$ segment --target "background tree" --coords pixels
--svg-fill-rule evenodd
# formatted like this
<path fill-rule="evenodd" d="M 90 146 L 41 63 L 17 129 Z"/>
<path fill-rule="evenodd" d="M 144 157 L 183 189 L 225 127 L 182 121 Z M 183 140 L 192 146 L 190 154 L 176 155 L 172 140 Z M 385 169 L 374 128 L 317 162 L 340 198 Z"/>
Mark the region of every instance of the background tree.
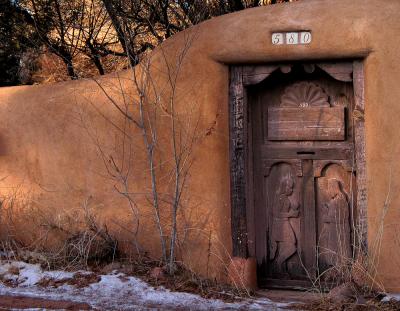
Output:
<path fill-rule="evenodd" d="M 121 56 L 126 56 L 126 53 L 122 53 L 119 51 L 112 49 L 121 42 L 112 30 L 113 24 L 108 12 L 102 1 L 98 0 L 92 0 L 88 1 L 82 0 L 81 13 L 83 17 L 81 27 L 82 42 L 79 46 L 81 52 L 88 56 L 92 61 L 96 67 L 100 75 L 104 75 L 105 71 L 101 58 L 111 54 Z"/>
<path fill-rule="evenodd" d="M 35 28 L 41 40 L 50 51 L 60 57 L 65 64 L 68 74 L 71 79 L 79 78 L 75 71 L 73 63 L 73 59 L 77 54 L 82 34 L 82 30 L 80 26 L 83 22 L 84 2 L 72 0 L 68 1 L 56 0 L 27 0 L 26 4 L 32 11 L 32 16 Z"/>
<path fill-rule="evenodd" d="M 1 85 L 12 85 L 24 83 L 19 77 L 20 67 L 24 64 L 37 62 L 39 51 L 45 51 L 57 56 L 62 62 L 67 73 L 66 78 L 73 79 L 84 77 L 89 77 L 137 65 L 145 54 L 166 39 L 180 31 L 212 17 L 253 7 L 271 4 L 279 2 L 290 2 L 294 0 L 137 0 L 0 0 L 0 29 L 1 42 L 0 55 L 3 76 Z M 23 52 L 32 49 L 37 53 L 31 53 L 30 57 L 36 57 L 35 61 L 20 62 Z M 34 83 L 32 79 L 28 81 L 25 78 L 25 83 Z"/>
<path fill-rule="evenodd" d="M 31 82 L 29 76 L 22 76 L 20 65 L 24 58 L 24 54 L 30 54 L 37 58 L 37 47 L 40 46 L 40 41 L 35 30 L 31 25 L 32 19 L 29 23 L 30 16 L 22 10 L 11 0 L 0 0 L 0 86 L 4 86 L 22 84 Z M 34 60 L 30 63 L 34 65 Z"/>

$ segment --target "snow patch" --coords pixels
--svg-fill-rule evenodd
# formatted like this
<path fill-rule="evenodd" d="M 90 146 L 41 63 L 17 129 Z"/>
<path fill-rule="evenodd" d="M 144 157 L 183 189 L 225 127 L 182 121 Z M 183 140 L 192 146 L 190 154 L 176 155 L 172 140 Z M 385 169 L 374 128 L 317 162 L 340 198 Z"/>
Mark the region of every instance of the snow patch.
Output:
<path fill-rule="evenodd" d="M 380 301 L 383 302 L 390 302 L 391 300 L 400 301 L 400 294 L 398 293 L 387 293 L 385 297 Z"/>
<path fill-rule="evenodd" d="M 31 286 L 35 285 L 45 278 L 50 279 L 56 280 L 69 279 L 73 277 L 74 273 L 62 271 L 43 271 L 39 264 L 31 264 L 19 261 L 13 261 L 0 264 L 0 275 L 3 280 L 9 281 L 20 286 Z"/>
<path fill-rule="evenodd" d="M 60 280 L 73 278 L 74 273 L 61 271 L 43 271 L 40 265 L 29 264 L 15 261 L 15 262 L 0 263 L 0 274 L 3 280 L 11 280 L 16 287 L 8 287 L 0 282 L 0 295 L 20 295 L 57 300 L 69 300 L 74 302 L 87 303 L 94 308 L 112 310 L 138 310 L 171 309 L 207 310 L 280 310 L 287 309 L 288 304 L 277 304 L 266 298 L 254 299 L 249 299 L 236 303 L 227 303 L 217 299 L 206 299 L 194 294 L 177 292 L 173 292 L 162 287 L 155 288 L 137 278 L 120 273 L 101 275 L 100 281 L 79 289 L 69 285 L 63 285 L 56 288 L 52 287 L 41 287 L 37 285 L 42 279 Z"/>

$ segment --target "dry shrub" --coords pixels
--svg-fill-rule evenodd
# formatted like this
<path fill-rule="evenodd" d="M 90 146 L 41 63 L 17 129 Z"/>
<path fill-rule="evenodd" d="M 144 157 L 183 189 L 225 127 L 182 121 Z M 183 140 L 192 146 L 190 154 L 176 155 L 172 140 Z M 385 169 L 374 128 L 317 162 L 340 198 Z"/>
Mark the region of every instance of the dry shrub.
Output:
<path fill-rule="evenodd" d="M 88 268 L 89 266 L 112 262 L 120 255 L 117 241 L 109 232 L 106 224 L 99 219 L 96 214 L 96 207 L 90 204 L 91 198 L 87 198 L 80 207 L 71 211 L 66 211 L 52 215 L 38 209 L 29 210 L 27 217 L 33 218 L 34 214 L 36 222 L 32 230 L 32 238 L 29 240 L 21 240 L 17 239 L 17 231 L 21 229 L 21 223 L 13 223 L 16 215 L 12 215 L 12 208 L 8 208 L 8 214 L 7 221 L 3 220 L 2 224 L 3 228 L 7 228 L 3 234 L 0 243 L 0 249 L 2 252 L 2 257 L 9 260 L 20 260 L 31 263 L 40 263 L 43 267 L 50 268 L 59 268 L 71 270 Z M 18 219 L 22 217 L 18 212 Z"/>
<path fill-rule="evenodd" d="M 112 262 L 118 257 L 119 253 L 117 240 L 110 234 L 105 223 L 101 223 L 95 214 L 94 209 L 90 207 L 88 198 L 84 203 L 78 213 L 70 214 L 66 215 L 62 222 L 46 224 L 54 231 L 58 231 L 64 236 L 63 243 L 59 250 L 53 253 L 47 254 L 52 267 L 65 267 L 75 269 L 88 268 L 89 266 Z"/>
<path fill-rule="evenodd" d="M 52 53 L 48 50 L 44 49 L 40 54 L 36 56 L 35 63 L 35 67 L 29 71 L 29 82 L 35 84 L 47 84 L 65 81 L 69 81 L 70 79 L 65 69 L 65 65 L 61 58 Z M 74 65 L 77 76 L 81 79 L 84 78 L 90 78 L 97 77 L 99 74 L 96 68 L 92 62 L 87 56 L 80 53 L 74 59 Z M 128 61 L 126 57 L 115 56 L 111 54 L 102 58 L 102 63 L 106 73 L 110 73 L 123 70 L 128 68 Z"/>
<path fill-rule="evenodd" d="M 117 252 L 117 241 L 112 238 L 108 233 L 107 229 L 93 230 L 87 228 L 79 232 L 78 232 L 67 238 L 64 245 L 64 252 L 63 261 L 65 261 L 65 265 L 72 265 L 76 267 L 87 267 L 91 265 L 97 265 L 104 262 L 110 262 L 115 259 Z"/>
<path fill-rule="evenodd" d="M 378 269 L 379 259 L 386 218 L 390 206 L 391 188 L 391 173 L 389 179 L 389 187 L 386 198 L 381 211 L 381 216 L 378 220 L 377 227 L 378 227 L 377 234 L 366 249 L 364 231 L 357 223 L 353 223 L 353 233 L 352 240 L 353 252 L 351 257 L 341 254 L 332 254 L 338 258 L 337 263 L 326 270 L 320 273 L 314 278 L 309 277 L 313 284 L 312 290 L 322 293 L 330 290 L 328 294 L 321 295 L 321 299 L 315 301 L 309 304 L 291 306 L 294 308 L 302 310 L 385 310 L 389 311 L 396 310 L 400 310 L 400 302 L 393 300 L 386 302 L 381 301 L 385 294 L 385 288 L 378 277 Z"/>

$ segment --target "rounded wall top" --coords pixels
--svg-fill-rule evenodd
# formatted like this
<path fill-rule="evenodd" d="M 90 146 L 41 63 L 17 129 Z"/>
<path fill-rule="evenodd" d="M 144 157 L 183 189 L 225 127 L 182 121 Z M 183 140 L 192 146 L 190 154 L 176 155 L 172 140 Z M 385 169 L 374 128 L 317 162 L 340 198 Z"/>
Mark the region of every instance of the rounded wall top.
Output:
<path fill-rule="evenodd" d="M 196 50 L 196 57 L 202 56 L 224 63 L 252 63 L 304 59 L 345 58 L 364 57 L 371 52 L 397 44 L 398 36 L 394 36 L 400 29 L 400 2 L 395 0 L 382 1 L 374 0 L 339 0 L 335 1 L 327 0 L 301 1 L 254 8 L 225 15 L 211 19 L 176 35 L 163 43 L 163 48 L 175 50 L 182 41 L 192 40 L 192 49 Z M 275 32 L 284 35 L 291 32 L 299 33 L 298 44 L 273 44 L 272 36 Z M 312 38 L 310 42 L 302 40 L 301 33 L 310 33 Z"/>

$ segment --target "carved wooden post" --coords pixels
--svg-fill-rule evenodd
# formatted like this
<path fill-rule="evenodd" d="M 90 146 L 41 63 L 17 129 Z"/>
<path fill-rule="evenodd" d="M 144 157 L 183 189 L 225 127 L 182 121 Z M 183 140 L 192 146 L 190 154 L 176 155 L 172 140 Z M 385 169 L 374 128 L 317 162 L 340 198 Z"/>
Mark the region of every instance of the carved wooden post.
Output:
<path fill-rule="evenodd" d="M 246 120 L 244 90 L 242 79 L 242 67 L 232 67 L 230 77 L 230 126 L 230 148 L 231 170 L 231 219 L 232 229 L 233 257 L 247 258 L 247 233 L 246 210 L 246 200 L 245 195 L 246 191 L 245 176 L 245 124 Z"/>
<path fill-rule="evenodd" d="M 367 191 L 366 187 L 367 181 L 366 173 L 365 146 L 365 137 L 364 114 L 365 105 L 364 94 L 364 78 L 363 65 L 362 61 L 355 61 L 353 65 L 354 67 L 353 75 L 354 85 L 354 90 L 355 108 L 353 113 L 353 117 L 355 136 L 355 160 L 357 167 L 357 190 L 358 226 L 362 250 L 366 252 L 367 250 Z"/>

